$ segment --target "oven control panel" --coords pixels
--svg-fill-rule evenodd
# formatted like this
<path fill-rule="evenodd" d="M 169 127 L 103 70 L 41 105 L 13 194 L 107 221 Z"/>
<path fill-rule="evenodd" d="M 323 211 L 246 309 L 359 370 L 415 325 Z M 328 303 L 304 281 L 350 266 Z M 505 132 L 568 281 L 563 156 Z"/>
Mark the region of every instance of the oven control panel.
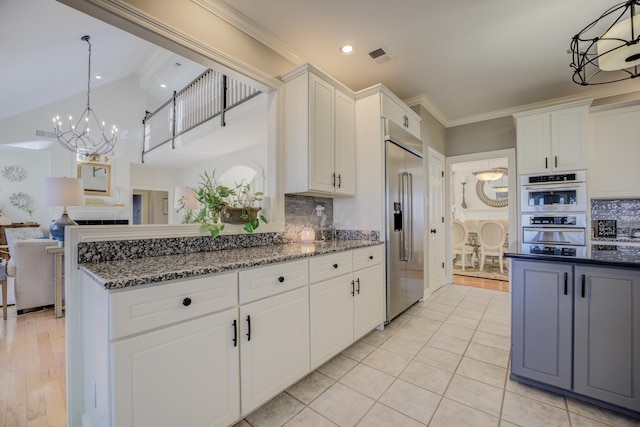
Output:
<path fill-rule="evenodd" d="M 577 220 L 576 216 L 529 216 L 529 224 L 532 225 L 577 225 Z"/>

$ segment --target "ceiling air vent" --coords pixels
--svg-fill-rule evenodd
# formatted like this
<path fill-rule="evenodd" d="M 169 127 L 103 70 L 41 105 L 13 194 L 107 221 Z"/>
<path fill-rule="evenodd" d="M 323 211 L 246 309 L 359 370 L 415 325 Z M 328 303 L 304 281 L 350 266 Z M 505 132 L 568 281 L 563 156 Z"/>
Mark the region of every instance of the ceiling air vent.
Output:
<path fill-rule="evenodd" d="M 380 64 L 390 61 L 392 59 L 390 55 L 382 48 L 379 48 L 369 52 L 370 57 L 377 63 Z"/>
<path fill-rule="evenodd" d="M 47 131 L 41 130 L 36 130 L 36 136 L 41 137 L 51 138 L 55 138 L 55 133 Z"/>

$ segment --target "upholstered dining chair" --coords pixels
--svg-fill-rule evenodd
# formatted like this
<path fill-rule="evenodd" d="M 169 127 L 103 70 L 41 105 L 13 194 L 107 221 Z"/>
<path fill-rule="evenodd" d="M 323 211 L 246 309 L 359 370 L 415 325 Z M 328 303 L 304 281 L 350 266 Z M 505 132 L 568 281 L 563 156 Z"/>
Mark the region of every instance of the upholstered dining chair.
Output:
<path fill-rule="evenodd" d="M 499 221 L 485 220 L 478 222 L 478 240 L 480 247 L 480 270 L 483 271 L 487 256 L 497 256 L 500 267 L 500 272 L 504 274 L 504 245 L 506 238 L 506 232 L 501 222 Z"/>
<path fill-rule="evenodd" d="M 474 250 L 473 246 L 468 244 L 469 234 L 465 224 L 464 223 L 455 219 L 452 224 L 452 252 L 454 256 L 460 255 L 461 257 L 462 270 L 465 271 L 466 265 L 466 255 L 471 255 L 471 263 L 472 267 L 475 267 Z"/>

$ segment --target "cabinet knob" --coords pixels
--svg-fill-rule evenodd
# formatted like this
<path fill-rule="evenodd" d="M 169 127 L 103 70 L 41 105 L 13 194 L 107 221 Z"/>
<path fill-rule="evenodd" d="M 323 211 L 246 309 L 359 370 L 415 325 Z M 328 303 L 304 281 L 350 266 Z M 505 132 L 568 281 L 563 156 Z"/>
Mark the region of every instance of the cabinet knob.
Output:
<path fill-rule="evenodd" d="M 432 229 L 429 231 L 433 234 L 436 234 L 437 232 L 437 230 L 436 229 Z"/>
<path fill-rule="evenodd" d="M 283 276 L 279 276 L 281 277 L 278 277 L 278 281 L 281 283 L 283 283 L 285 279 Z"/>
<path fill-rule="evenodd" d="M 334 265 L 333 263 L 333 268 L 337 269 L 338 268 L 338 264 L 336 262 Z"/>
<path fill-rule="evenodd" d="M 370 255 L 369 258 L 369 260 L 373 260 L 374 259 L 373 255 Z"/>
<path fill-rule="evenodd" d="M 189 306 L 192 302 L 191 298 L 187 297 L 185 297 L 182 302 L 183 306 Z"/>

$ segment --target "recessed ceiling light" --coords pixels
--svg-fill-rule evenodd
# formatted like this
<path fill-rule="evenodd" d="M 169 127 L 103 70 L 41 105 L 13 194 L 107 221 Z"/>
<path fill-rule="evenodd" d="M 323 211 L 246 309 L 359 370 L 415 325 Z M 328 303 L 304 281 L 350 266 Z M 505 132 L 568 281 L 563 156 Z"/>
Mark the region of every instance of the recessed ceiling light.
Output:
<path fill-rule="evenodd" d="M 96 74 L 95 79 L 99 79 L 98 80 L 102 78 L 102 76 L 101 75 L 97 75 Z"/>
<path fill-rule="evenodd" d="M 160 85 L 161 88 L 166 88 L 166 84 L 163 83 L 161 84 Z"/>
<path fill-rule="evenodd" d="M 341 53 L 345 55 L 349 55 L 353 53 L 355 50 L 355 46 L 351 44 L 346 44 L 340 47 L 340 49 Z"/>

